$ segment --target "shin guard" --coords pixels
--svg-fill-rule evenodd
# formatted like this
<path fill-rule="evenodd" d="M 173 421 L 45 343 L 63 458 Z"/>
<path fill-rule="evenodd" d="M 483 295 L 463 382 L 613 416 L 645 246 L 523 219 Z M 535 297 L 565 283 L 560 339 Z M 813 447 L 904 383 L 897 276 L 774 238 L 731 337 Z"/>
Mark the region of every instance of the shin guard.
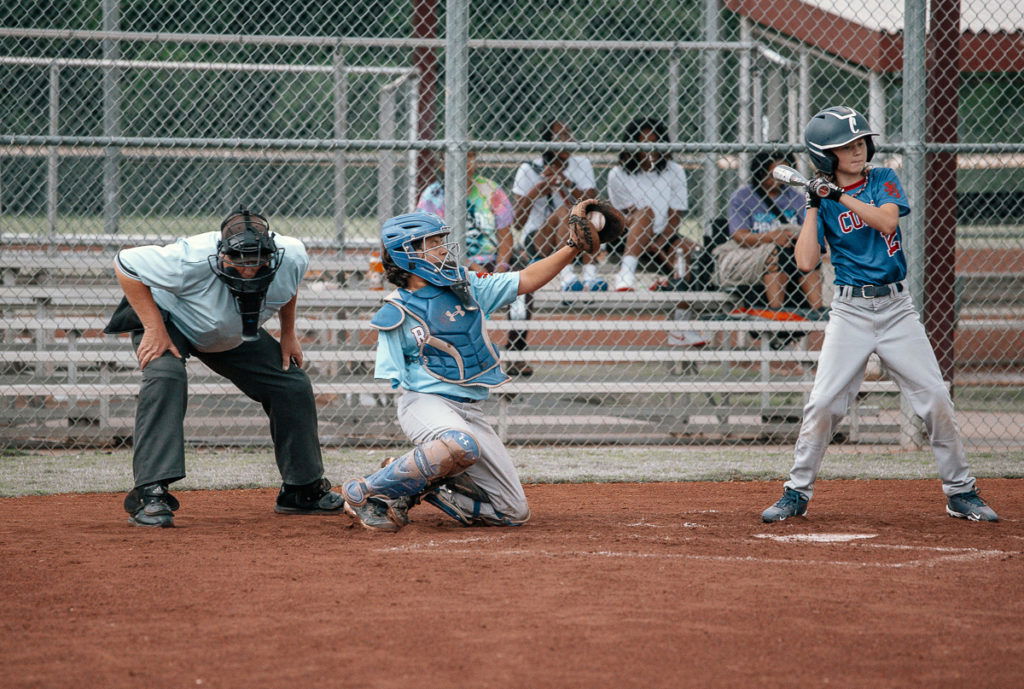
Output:
<path fill-rule="evenodd" d="M 376 497 L 391 499 L 420 494 L 427 489 L 430 484 L 451 474 L 463 471 L 478 460 L 480 456 L 479 448 L 474 438 L 465 432 L 454 430 L 449 430 L 440 434 L 438 438 L 420 445 L 369 476 L 350 480 L 342 488 L 342 493 L 346 501 L 357 506 L 363 505 L 369 498 Z"/>

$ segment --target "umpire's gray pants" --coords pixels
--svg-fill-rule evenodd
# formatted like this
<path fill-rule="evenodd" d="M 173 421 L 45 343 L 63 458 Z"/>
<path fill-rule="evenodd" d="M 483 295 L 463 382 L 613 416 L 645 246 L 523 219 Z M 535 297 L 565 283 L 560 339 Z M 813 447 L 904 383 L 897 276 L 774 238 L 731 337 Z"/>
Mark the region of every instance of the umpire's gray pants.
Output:
<path fill-rule="evenodd" d="M 470 435 L 476 440 L 482 457 L 464 472 L 490 497 L 492 507 L 513 520 L 524 523 L 530 516 L 527 500 L 509 452 L 485 418 L 479 402 L 461 403 L 436 395 L 404 390 L 398 401 L 398 420 L 404 432 L 416 446 L 435 439 L 445 430 L 460 430 Z M 455 497 L 468 510 L 472 510 L 471 500 L 457 493 Z"/>
<path fill-rule="evenodd" d="M 258 340 L 244 343 L 233 349 L 217 353 L 198 352 L 172 322 L 167 322 L 167 329 L 172 341 L 185 359 L 179 359 L 168 351 L 150 362 L 143 371 L 136 415 L 133 448 L 133 472 L 136 487 L 156 482 L 170 483 L 185 477 L 184 438 L 184 420 L 188 399 L 186 359 L 193 354 L 215 372 L 231 380 L 245 395 L 261 404 L 269 419 L 276 460 L 283 482 L 294 485 L 305 485 L 323 477 L 323 466 L 317 426 L 316 404 L 310 380 L 304 370 L 294 364 L 286 371 L 281 369 L 281 350 L 279 342 L 261 327 Z M 136 349 L 141 341 L 142 331 L 135 331 L 132 336 Z"/>
<path fill-rule="evenodd" d="M 905 292 L 891 296 L 871 298 L 843 297 L 838 292 L 833 301 L 812 391 L 805 407 L 800 433 L 795 449 L 795 461 L 786 486 L 812 497 L 814 483 L 835 427 L 843 417 L 859 391 L 869 355 L 875 352 L 915 411 L 923 420 L 928 433 L 945 495 L 951 495 L 972 490 L 976 479 L 971 476 L 955 419 L 953 404 L 943 380 L 932 348 L 909 295 Z"/>

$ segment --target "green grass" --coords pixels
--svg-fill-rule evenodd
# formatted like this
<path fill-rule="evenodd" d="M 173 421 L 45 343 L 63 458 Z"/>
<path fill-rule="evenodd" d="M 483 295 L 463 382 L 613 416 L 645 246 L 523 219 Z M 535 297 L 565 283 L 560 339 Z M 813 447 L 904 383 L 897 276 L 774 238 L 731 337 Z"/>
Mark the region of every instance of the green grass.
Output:
<path fill-rule="evenodd" d="M 779 480 L 786 478 L 792 459 L 791 448 L 732 447 L 725 448 L 611 447 L 571 448 L 512 448 L 512 453 L 524 483 L 548 483 Z M 126 491 L 132 484 L 130 450 L 93 451 L 8 451 L 0 454 L 0 497 L 61 493 Z M 189 449 L 186 458 L 188 477 L 175 485 L 179 490 L 278 487 L 280 480 L 271 451 L 211 448 Z M 840 448 L 829 451 L 820 478 L 885 479 L 936 479 L 935 466 L 930 452 L 895 452 L 890 448 Z M 327 476 L 336 484 L 348 477 L 368 473 L 376 467 L 386 451 L 362 449 L 328 449 L 324 456 Z M 1024 451 L 973 453 L 969 459 L 976 477 L 1024 478 Z"/>

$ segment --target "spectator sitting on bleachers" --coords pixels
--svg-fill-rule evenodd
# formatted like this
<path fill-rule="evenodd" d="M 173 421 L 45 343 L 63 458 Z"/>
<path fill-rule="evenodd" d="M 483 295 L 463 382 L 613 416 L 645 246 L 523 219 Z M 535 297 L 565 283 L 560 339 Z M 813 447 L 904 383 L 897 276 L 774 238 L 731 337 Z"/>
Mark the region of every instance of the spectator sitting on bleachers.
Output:
<path fill-rule="evenodd" d="M 672 161 L 670 153 L 623 151 L 619 156 L 619 164 L 610 171 L 608 179 L 608 192 L 611 203 L 626 215 L 628 231 L 619 272 L 614 285 L 615 291 L 633 291 L 637 288 L 636 272 L 642 253 L 655 259 L 657 265 L 670 271 L 675 264 L 674 255 L 677 248 L 682 249 L 682 261 L 686 263 L 695 243 L 677 234 L 683 215 L 688 208 L 688 199 L 686 175 L 681 165 Z M 624 139 L 630 143 L 663 143 L 668 141 L 666 129 L 661 122 L 651 119 L 638 119 L 628 124 Z M 656 282 L 651 288 L 659 290 L 668 286 L 668 279 Z"/>
<path fill-rule="evenodd" d="M 811 271 L 801 271 L 797 266 L 794 254 L 794 243 L 805 214 L 805 195 L 794 188 L 783 185 L 773 177 L 772 172 L 778 164 L 792 165 L 792 160 L 784 153 L 761 152 L 752 157 L 750 182 L 735 191 L 728 203 L 728 220 L 731 239 L 713 250 L 716 260 L 716 281 L 721 288 L 763 284 L 767 307 L 781 310 L 785 305 L 787 285 L 791 279 L 797 281 L 810 309 L 822 308 L 820 263 Z"/>
<path fill-rule="evenodd" d="M 468 151 L 466 159 L 466 262 L 469 269 L 475 272 L 508 272 L 511 268 L 513 241 L 511 228 L 513 220 L 513 207 L 508 195 L 498 183 L 477 173 L 476 151 Z M 444 219 L 446 215 L 445 200 L 444 178 L 425 187 L 415 209 L 432 213 Z"/>

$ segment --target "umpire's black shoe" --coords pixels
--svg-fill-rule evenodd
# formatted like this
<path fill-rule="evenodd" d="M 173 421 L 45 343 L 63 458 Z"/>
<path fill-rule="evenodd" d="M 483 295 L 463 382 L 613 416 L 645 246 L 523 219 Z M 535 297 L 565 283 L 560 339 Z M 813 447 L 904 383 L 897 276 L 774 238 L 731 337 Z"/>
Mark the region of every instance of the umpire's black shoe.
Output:
<path fill-rule="evenodd" d="M 174 527 L 173 512 L 179 508 L 180 504 L 176 498 L 168 492 L 165 486 L 159 483 L 154 483 L 135 488 L 125 497 L 124 506 L 129 515 L 129 523 L 138 526 L 161 527 Z"/>
<path fill-rule="evenodd" d="M 344 502 L 341 496 L 331 490 L 331 483 L 327 478 L 322 478 L 309 484 L 299 486 L 287 484 L 283 484 L 277 497 L 275 508 L 275 512 L 283 514 L 341 514 Z"/>

